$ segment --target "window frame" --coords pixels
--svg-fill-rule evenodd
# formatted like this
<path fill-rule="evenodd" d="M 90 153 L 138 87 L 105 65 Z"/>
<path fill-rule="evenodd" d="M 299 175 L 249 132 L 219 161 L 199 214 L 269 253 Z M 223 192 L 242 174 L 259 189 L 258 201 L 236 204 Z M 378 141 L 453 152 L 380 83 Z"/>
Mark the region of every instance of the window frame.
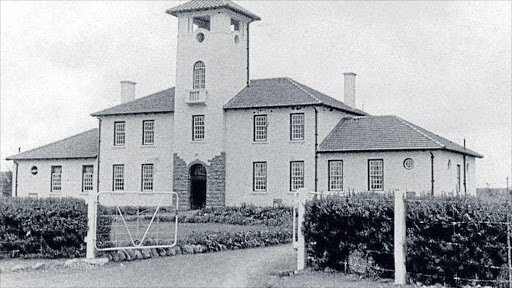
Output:
<path fill-rule="evenodd" d="M 93 191 L 94 189 L 94 165 L 82 165 L 82 192 L 88 193 L 89 191 Z M 90 189 L 86 189 L 86 175 L 87 174 L 90 174 L 91 178 L 91 185 L 87 187 L 90 187 Z M 85 172 L 87 167 L 92 169 L 92 172 Z"/>
<path fill-rule="evenodd" d="M 112 191 L 124 191 L 125 185 L 125 165 L 123 164 L 113 164 L 112 173 Z M 116 167 L 122 167 L 122 189 L 116 189 Z"/>
<path fill-rule="evenodd" d="M 369 159 L 368 162 L 368 175 L 367 173 L 368 179 L 368 190 L 371 191 L 384 191 L 384 160 L 382 159 Z M 381 162 L 381 168 L 382 172 L 380 176 L 381 178 L 381 188 L 379 189 L 372 189 L 372 183 L 371 166 L 371 162 L 374 162 L 372 161 L 377 161 Z"/>
<path fill-rule="evenodd" d="M 268 118 L 267 114 L 259 114 L 253 116 L 253 142 L 267 142 L 268 138 L 268 128 L 267 130 L 268 124 Z M 265 123 L 264 130 L 265 138 L 263 139 L 257 139 L 257 117 L 264 117 L 265 119 Z"/>
<path fill-rule="evenodd" d="M 206 137 L 204 136 L 206 136 L 205 131 L 206 133 L 205 124 L 205 115 L 192 115 L 192 141 L 195 142 L 204 142 Z M 201 117 L 202 117 L 202 138 L 196 138 L 196 124 L 195 119 Z"/>
<path fill-rule="evenodd" d="M 195 90 L 201 89 L 205 89 L 206 85 L 206 66 L 204 62 L 200 60 L 194 63 L 193 68 L 193 84 L 192 89 Z M 197 65 L 202 65 L 200 66 Z M 196 80 L 197 77 L 197 82 Z"/>
<path fill-rule="evenodd" d="M 126 121 L 115 121 L 114 124 L 114 137 L 113 146 L 120 147 L 122 147 L 126 145 Z M 123 124 L 123 131 L 118 131 L 118 124 Z M 119 138 L 118 137 L 122 132 L 122 135 L 123 143 L 118 143 Z"/>
<path fill-rule="evenodd" d="M 62 171 L 63 173 L 62 165 L 52 165 L 51 168 L 51 175 L 50 188 L 50 192 L 59 193 L 63 192 L 62 191 Z M 59 174 L 59 180 L 58 178 L 59 183 L 58 184 L 58 189 L 56 189 L 57 186 L 54 186 L 54 176 L 55 174 Z M 54 169 L 55 169 L 58 168 L 60 169 L 60 173 L 54 173 Z"/>
<path fill-rule="evenodd" d="M 154 191 L 154 164 L 152 163 L 141 164 L 141 191 L 144 192 L 150 192 Z M 145 188 L 145 172 L 144 168 L 146 167 L 151 167 L 151 177 L 146 179 L 150 179 L 152 181 L 150 182 L 151 188 L 149 189 Z"/>
<path fill-rule="evenodd" d="M 155 121 L 153 120 L 143 120 L 142 123 L 142 145 L 145 146 L 151 146 L 155 145 Z M 146 142 L 146 132 L 151 132 L 152 134 L 151 133 L 152 142 L 150 143 Z M 152 123 L 152 130 L 146 130 L 146 123 Z"/>
<path fill-rule="evenodd" d="M 290 161 L 289 180 L 290 178 L 290 191 L 293 192 L 297 191 L 297 190 L 305 187 L 305 162 L 303 161 Z M 298 163 L 302 164 L 302 177 L 301 175 L 302 181 L 302 187 L 295 187 L 295 189 L 294 190 L 294 185 L 293 166 L 295 164 L 300 164 Z"/>
<path fill-rule="evenodd" d="M 290 141 L 300 141 L 305 140 L 305 114 L 303 113 L 291 113 L 290 116 Z M 294 127 L 293 120 L 294 116 L 298 116 L 301 115 L 302 117 L 302 138 L 298 138 L 294 137 Z"/>
<path fill-rule="evenodd" d="M 266 161 L 255 161 L 257 162 L 253 162 L 253 184 L 252 191 L 255 193 L 266 193 L 268 190 L 268 165 Z M 265 170 L 264 169 L 265 175 L 263 176 L 256 176 L 256 166 L 259 164 L 264 164 Z M 258 177 L 263 178 L 264 176 L 264 184 L 265 188 L 263 189 L 257 189 L 256 187 L 257 179 Z"/>
<path fill-rule="evenodd" d="M 328 191 L 343 191 L 344 177 L 344 165 L 343 160 L 339 159 L 341 160 L 329 160 L 328 163 Z M 333 163 L 341 163 L 341 175 L 338 175 L 338 177 L 341 177 L 341 189 L 333 189 L 331 179 L 332 181 L 332 176 L 331 174 L 332 170 L 331 164 Z"/>

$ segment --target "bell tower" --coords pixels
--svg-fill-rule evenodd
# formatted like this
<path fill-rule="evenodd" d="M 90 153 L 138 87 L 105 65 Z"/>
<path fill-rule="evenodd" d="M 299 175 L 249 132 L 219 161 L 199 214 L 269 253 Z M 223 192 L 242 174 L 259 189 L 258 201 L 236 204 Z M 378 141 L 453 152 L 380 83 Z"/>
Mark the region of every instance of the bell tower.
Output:
<path fill-rule="evenodd" d="M 224 127 L 224 113 L 223 106 L 249 83 L 249 24 L 261 18 L 229 0 L 193 0 L 167 10 L 167 13 L 178 18 L 177 49 L 174 124 L 174 190 L 181 190 L 180 195 L 186 205 L 194 195 L 190 195 L 190 175 L 188 169 L 193 165 L 199 164 L 205 166 L 207 175 L 206 192 L 206 206 L 224 206 L 224 179 L 217 179 L 225 174 L 225 160 L 227 156 L 224 151 L 225 136 Z"/>

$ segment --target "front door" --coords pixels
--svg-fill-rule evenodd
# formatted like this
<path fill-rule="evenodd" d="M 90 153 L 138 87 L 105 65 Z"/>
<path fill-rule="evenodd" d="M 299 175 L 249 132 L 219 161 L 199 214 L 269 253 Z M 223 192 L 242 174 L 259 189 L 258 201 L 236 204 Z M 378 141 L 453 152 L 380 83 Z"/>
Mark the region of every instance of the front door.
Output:
<path fill-rule="evenodd" d="M 194 164 L 190 169 L 190 194 L 191 210 L 204 208 L 206 204 L 206 189 L 207 177 L 206 170 L 204 166 L 200 164 Z"/>

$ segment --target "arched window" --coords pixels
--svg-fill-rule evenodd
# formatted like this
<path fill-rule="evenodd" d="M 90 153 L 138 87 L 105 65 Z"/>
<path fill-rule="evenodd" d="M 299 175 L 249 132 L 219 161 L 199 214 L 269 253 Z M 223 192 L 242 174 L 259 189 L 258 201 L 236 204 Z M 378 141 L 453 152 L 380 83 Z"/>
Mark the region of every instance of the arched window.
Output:
<path fill-rule="evenodd" d="M 193 75 L 193 89 L 204 89 L 205 87 L 205 66 L 203 62 L 199 61 L 194 64 Z"/>

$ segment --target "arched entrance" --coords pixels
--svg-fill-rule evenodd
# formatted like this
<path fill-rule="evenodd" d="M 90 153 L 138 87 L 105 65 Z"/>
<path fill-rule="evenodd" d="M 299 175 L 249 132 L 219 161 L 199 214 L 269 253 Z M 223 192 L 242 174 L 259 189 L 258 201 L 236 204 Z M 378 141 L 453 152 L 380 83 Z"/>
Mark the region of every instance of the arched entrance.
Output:
<path fill-rule="evenodd" d="M 191 209 L 200 209 L 205 207 L 206 203 L 206 193 L 207 173 L 205 167 L 201 164 L 196 164 L 191 167 L 189 171 L 190 175 L 190 199 Z"/>

